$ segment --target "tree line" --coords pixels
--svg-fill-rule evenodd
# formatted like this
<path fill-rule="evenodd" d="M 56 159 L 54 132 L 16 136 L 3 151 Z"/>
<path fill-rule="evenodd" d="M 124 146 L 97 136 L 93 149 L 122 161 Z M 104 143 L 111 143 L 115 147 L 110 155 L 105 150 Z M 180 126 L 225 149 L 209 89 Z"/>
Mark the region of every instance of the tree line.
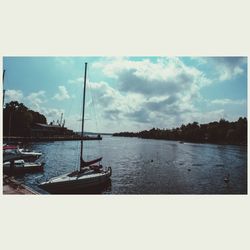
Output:
<path fill-rule="evenodd" d="M 5 106 L 3 110 L 3 135 L 6 136 L 30 136 L 31 128 L 35 123 L 47 124 L 47 122 L 46 117 L 38 112 L 36 112 L 27 108 L 23 103 L 20 103 L 16 101 L 12 101 L 9 103 L 5 104 Z"/>
<path fill-rule="evenodd" d="M 202 143 L 232 144 L 247 145 L 247 119 L 245 116 L 244 118 L 240 117 L 238 121 L 232 122 L 226 121 L 225 119 L 221 119 L 219 122 L 215 121 L 207 124 L 200 124 L 197 122 L 189 123 L 186 125 L 182 125 L 179 127 L 171 129 L 165 129 L 153 128 L 150 130 L 146 130 L 138 132 L 128 132 L 114 133 L 113 136 L 137 137 L 141 138 L 152 139 L 161 139 L 182 141 Z"/>

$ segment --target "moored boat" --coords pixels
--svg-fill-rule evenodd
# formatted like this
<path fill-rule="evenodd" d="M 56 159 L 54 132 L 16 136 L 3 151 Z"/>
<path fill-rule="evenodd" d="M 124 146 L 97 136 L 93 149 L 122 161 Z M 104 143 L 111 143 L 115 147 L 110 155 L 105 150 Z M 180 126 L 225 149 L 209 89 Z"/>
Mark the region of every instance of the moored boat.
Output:
<path fill-rule="evenodd" d="M 22 174 L 39 172 L 43 171 L 43 169 L 44 163 L 25 162 L 25 161 L 21 159 L 22 160 L 9 161 L 3 163 L 3 173 L 9 175 L 15 175 Z"/>
<path fill-rule="evenodd" d="M 104 184 L 109 181 L 112 173 L 111 167 L 104 167 L 100 164 L 101 158 L 93 160 L 87 162 L 83 160 L 83 140 L 81 139 L 80 161 L 78 170 L 52 178 L 50 180 L 40 183 L 39 187 L 45 190 L 50 193 L 59 193 L 78 192 L 83 189 L 87 189 L 91 187 L 97 187 Z M 87 67 L 87 63 L 85 63 L 84 85 L 83 98 L 82 122 L 81 138 L 83 138 L 84 130 L 84 121 L 85 105 L 86 83 Z"/>
<path fill-rule="evenodd" d="M 19 148 L 19 146 L 13 145 L 4 145 L 3 148 L 3 155 L 19 155 L 21 159 L 22 155 L 23 157 L 24 155 L 25 161 L 34 161 L 38 159 L 38 158 L 43 154 L 39 152 L 35 152 L 24 148 Z"/>
<path fill-rule="evenodd" d="M 86 189 L 98 186 L 99 185 L 105 184 L 109 179 L 112 173 L 112 171 L 110 167 L 108 169 L 98 172 L 90 168 L 85 170 L 84 172 L 78 171 L 61 175 L 57 177 L 55 177 L 46 182 L 40 184 L 39 187 L 43 188 L 44 190 L 49 192 L 52 193 L 65 193 L 77 191 L 81 191 L 81 189 Z"/>

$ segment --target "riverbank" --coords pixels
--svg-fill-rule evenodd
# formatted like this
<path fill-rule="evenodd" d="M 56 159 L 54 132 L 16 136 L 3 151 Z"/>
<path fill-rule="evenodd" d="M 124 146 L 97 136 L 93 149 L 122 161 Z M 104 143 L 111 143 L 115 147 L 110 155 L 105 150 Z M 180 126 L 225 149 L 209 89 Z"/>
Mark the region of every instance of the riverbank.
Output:
<path fill-rule="evenodd" d="M 40 194 L 29 187 L 26 186 L 22 184 L 16 180 L 12 177 L 5 175 L 3 177 L 3 194 L 22 194 L 20 195 L 27 194 L 31 195 Z"/>
<path fill-rule="evenodd" d="M 179 127 L 170 129 L 163 129 L 155 128 L 138 132 L 126 132 L 114 133 L 113 136 L 136 137 L 146 139 L 157 139 L 161 140 L 182 141 L 197 143 L 221 144 L 224 145 L 238 145 L 242 146 L 247 145 L 247 118 L 240 117 L 237 121 L 231 122 L 227 121 L 223 119 L 205 124 L 200 124 L 197 122 L 189 123 L 185 126 L 184 124 Z"/>
<path fill-rule="evenodd" d="M 200 141 L 186 140 L 174 139 L 170 139 L 154 137 L 148 137 L 132 136 L 119 134 L 113 134 L 114 137 L 120 137 L 135 138 L 151 140 L 155 140 L 172 141 L 182 143 L 188 143 L 205 144 L 223 145 L 241 146 L 243 146 L 247 147 L 247 143 L 245 142 L 232 142 L 218 141 L 218 142 L 202 140 Z"/>
<path fill-rule="evenodd" d="M 85 137 L 77 136 L 62 136 L 44 137 L 17 137 L 11 136 L 9 137 L 3 137 L 3 141 L 6 142 L 37 142 L 62 141 L 70 141 L 87 140 L 102 140 L 102 137 L 100 136 L 83 136 Z"/>

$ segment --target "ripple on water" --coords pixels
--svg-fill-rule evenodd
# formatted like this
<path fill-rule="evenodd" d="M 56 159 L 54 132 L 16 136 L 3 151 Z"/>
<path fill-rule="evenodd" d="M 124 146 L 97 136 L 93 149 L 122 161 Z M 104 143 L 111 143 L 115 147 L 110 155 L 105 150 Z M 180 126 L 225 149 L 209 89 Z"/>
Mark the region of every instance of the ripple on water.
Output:
<path fill-rule="evenodd" d="M 99 142 L 86 142 L 87 146 L 84 149 L 84 154 L 90 159 L 98 156 L 102 151 L 103 161 L 103 165 L 112 166 L 112 175 L 110 187 L 98 192 L 100 193 L 111 194 L 217 194 L 236 193 L 247 194 L 247 151 L 241 147 L 224 145 L 221 146 L 209 144 L 182 144 L 172 141 L 150 140 L 144 139 L 103 136 L 103 140 Z M 38 191 L 37 183 L 58 175 L 70 172 L 76 169 L 79 163 L 79 142 L 74 141 L 43 143 L 35 143 L 30 145 L 31 149 L 44 153 L 43 159 L 45 162 L 44 173 L 20 176 L 19 180 Z M 225 185 L 224 178 L 230 172 L 230 181 L 228 185 Z"/>

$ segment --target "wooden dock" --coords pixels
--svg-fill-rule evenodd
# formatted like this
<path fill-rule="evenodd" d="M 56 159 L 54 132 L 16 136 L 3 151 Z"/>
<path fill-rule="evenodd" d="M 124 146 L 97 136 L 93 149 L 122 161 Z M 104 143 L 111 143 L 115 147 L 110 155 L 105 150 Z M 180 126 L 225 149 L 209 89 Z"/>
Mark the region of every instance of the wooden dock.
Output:
<path fill-rule="evenodd" d="M 39 194 L 39 193 L 24 185 L 14 179 L 15 178 L 10 176 L 4 175 L 3 178 L 3 194 L 22 194 L 20 195 L 26 194 L 30 195 Z"/>

